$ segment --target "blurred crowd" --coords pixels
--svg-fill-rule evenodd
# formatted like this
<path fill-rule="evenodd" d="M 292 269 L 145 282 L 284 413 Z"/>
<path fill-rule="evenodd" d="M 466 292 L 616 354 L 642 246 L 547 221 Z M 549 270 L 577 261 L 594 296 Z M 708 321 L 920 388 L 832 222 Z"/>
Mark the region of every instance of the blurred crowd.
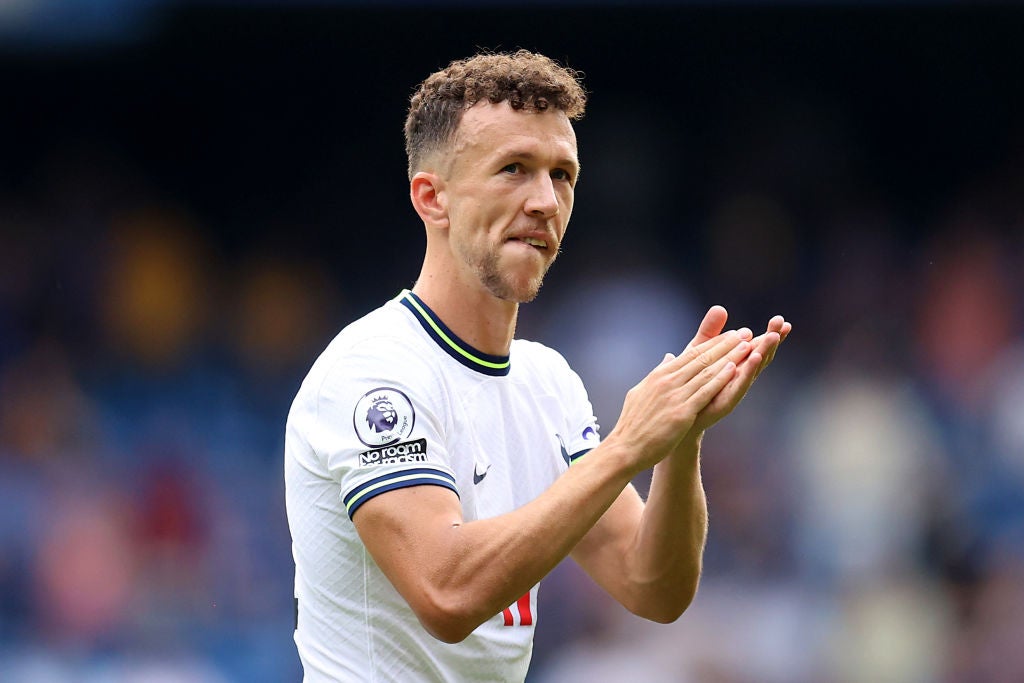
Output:
<path fill-rule="evenodd" d="M 689 271 L 657 266 L 681 251 L 652 249 L 637 262 L 581 276 L 552 297 L 532 330 L 562 350 L 588 383 L 601 423 L 613 425 L 623 395 L 663 354 L 689 338 L 708 304 L 724 302 L 733 314 L 730 324 L 762 329 L 769 316 L 784 312 L 795 328 L 775 361 L 737 410 L 705 436 L 702 470 L 709 500 L 710 530 L 702 586 L 691 609 L 671 627 L 647 624 L 624 613 L 568 562 L 558 568 L 547 593 L 568 606 L 538 638 L 536 680 L 546 683 L 611 682 L 641 675 L 644 682 L 743 683 L 993 683 L 1024 679 L 1024 409 L 1024 157 L 1008 143 L 1009 161 L 996 172 L 979 174 L 947 196 L 935 197 L 916 223 L 897 207 L 880 200 L 830 198 L 803 220 L 785 191 L 741 192 L 742 180 L 715 188 L 722 201 L 696 220 L 687 236 L 703 246 L 703 266 Z M 765 185 L 814 184 L 813 164 L 784 164 L 802 155 L 753 157 L 744 162 L 783 170 Z M 656 164 L 655 153 L 632 146 L 630 165 Z M 848 193 L 864 184 L 850 176 Z M 783 132 L 777 148 L 792 150 Z M 825 151 L 839 142 L 822 138 Z"/>
<path fill-rule="evenodd" d="M 4 203 L 5 228 L 0 262 L 0 680 L 37 683 L 64 681 L 297 681 L 292 642 L 291 568 L 281 477 L 284 415 L 302 372 L 326 337 L 333 285 L 308 265 L 254 253 L 235 263 L 218 265 L 201 230 L 181 211 L 127 199 L 96 216 L 60 203 L 60 191 L 88 191 L 89 179 L 61 177 L 73 186 L 54 187 L 55 206 Z"/>
<path fill-rule="evenodd" d="M 532 682 L 561 683 L 642 680 L 646 683 L 991 683 L 1024 680 L 1024 162 L 1024 153 L 1010 151 L 997 168 L 980 168 L 954 189 L 910 213 L 880 193 L 822 192 L 824 185 L 863 188 L 870 164 L 823 180 L 823 159 L 838 158 L 848 132 L 822 124 L 815 133 L 738 121 L 761 137 L 721 160 L 699 209 L 680 210 L 669 171 L 639 183 L 632 169 L 650 170 L 661 164 L 656 112 L 619 111 L 607 103 L 580 126 L 586 166 L 565 251 L 537 301 L 522 309 L 519 335 L 560 349 L 588 385 L 604 434 L 615 424 L 623 394 L 668 352 L 684 346 L 709 304 L 726 304 L 733 324 L 760 328 L 777 312 L 794 322 L 794 333 L 744 403 L 704 440 L 703 474 L 710 506 L 710 534 L 701 589 L 690 611 L 670 627 L 640 622 L 612 603 L 569 561 L 543 583 Z M 343 325 L 408 286 L 412 279 L 374 282 L 376 301 L 327 255 L 226 241 L 214 221 L 142 178 L 145 173 L 102 146 L 52 150 L 15 189 L 0 187 L 0 680 L 12 683 L 276 683 L 301 680 L 293 644 L 292 563 L 283 503 L 282 450 L 285 415 L 298 384 L 318 352 Z"/>

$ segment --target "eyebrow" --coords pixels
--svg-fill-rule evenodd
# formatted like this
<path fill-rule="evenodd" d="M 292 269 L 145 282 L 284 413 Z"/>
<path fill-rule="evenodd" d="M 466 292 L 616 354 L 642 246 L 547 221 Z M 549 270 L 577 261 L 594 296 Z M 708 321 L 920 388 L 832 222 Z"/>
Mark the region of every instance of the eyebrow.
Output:
<path fill-rule="evenodd" d="M 501 153 L 501 157 L 516 158 L 531 161 L 537 159 L 538 155 L 528 151 L 517 151 L 513 149 Z M 564 157 L 556 160 L 555 164 L 559 166 L 568 166 L 578 171 L 580 167 L 580 163 L 576 158 Z"/>

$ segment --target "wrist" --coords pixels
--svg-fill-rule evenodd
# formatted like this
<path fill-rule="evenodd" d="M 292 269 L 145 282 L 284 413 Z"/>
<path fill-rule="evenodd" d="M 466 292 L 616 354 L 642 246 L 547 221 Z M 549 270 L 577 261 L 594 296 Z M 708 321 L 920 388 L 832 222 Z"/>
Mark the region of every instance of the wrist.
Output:
<path fill-rule="evenodd" d="M 699 459 L 704 430 L 693 429 L 685 434 L 676 447 L 672 455 L 676 458 L 691 459 L 695 460 Z"/>
<path fill-rule="evenodd" d="M 601 454 L 599 458 L 613 473 L 613 477 L 622 478 L 627 482 L 650 467 L 637 462 L 637 450 L 613 431 L 594 450 L 600 450 Z M 586 456 L 592 456 L 593 451 Z"/>

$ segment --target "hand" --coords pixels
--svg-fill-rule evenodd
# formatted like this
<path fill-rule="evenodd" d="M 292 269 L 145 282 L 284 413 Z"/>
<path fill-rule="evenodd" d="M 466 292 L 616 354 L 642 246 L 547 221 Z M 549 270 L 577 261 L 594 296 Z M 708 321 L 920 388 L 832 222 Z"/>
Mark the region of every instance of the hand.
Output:
<path fill-rule="evenodd" d="M 633 464 L 637 472 L 652 466 L 674 451 L 685 434 L 691 431 L 698 417 L 735 377 L 738 364 L 748 358 L 751 352 L 750 331 L 716 334 L 699 342 L 693 342 L 677 357 L 670 354 L 639 383 L 627 393 L 621 415 L 607 441 L 622 441 L 636 460 Z"/>
<path fill-rule="evenodd" d="M 769 320 L 765 333 L 750 340 L 750 354 L 745 358 L 737 361 L 737 372 L 730 382 L 712 399 L 696 418 L 689 436 L 697 438 L 706 430 L 731 412 L 746 394 L 753 382 L 772 361 L 780 345 L 790 334 L 793 326 L 779 314 Z M 720 306 L 713 306 L 707 313 L 698 328 L 696 335 L 687 346 L 687 350 L 705 343 L 719 335 L 727 322 L 728 316 L 726 309 Z"/>

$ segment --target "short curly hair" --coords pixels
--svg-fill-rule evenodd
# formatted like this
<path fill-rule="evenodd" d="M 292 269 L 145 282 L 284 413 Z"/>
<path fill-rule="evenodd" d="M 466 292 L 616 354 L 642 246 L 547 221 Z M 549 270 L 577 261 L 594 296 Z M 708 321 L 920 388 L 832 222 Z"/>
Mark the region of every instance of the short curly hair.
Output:
<path fill-rule="evenodd" d="M 581 83 L 582 74 L 564 66 L 541 54 L 520 50 L 513 53 L 481 53 L 467 59 L 453 61 L 445 68 L 428 76 L 419 86 L 412 97 L 404 128 L 409 178 L 414 175 L 426 155 L 450 143 L 465 110 L 484 99 L 496 104 L 507 100 L 514 110 L 544 111 L 551 107 L 561 110 L 572 120 L 581 119 L 585 111 L 586 95 Z"/>

